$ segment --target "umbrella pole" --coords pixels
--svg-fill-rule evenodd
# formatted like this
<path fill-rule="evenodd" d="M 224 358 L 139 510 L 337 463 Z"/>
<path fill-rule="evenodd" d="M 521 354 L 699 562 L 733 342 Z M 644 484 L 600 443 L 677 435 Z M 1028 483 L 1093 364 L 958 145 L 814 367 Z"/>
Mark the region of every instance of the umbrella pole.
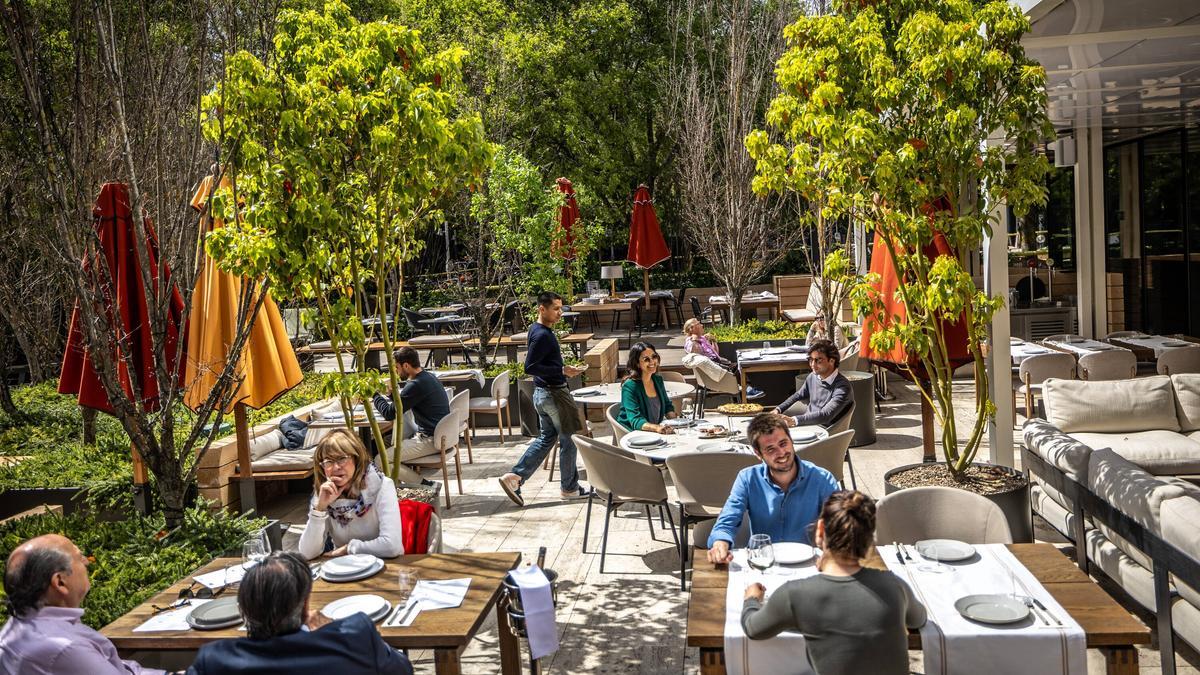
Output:
<path fill-rule="evenodd" d="M 250 440 L 246 406 L 242 403 L 237 403 L 234 407 L 235 430 L 237 441 L 237 449 L 239 469 L 239 480 L 240 512 L 245 513 L 257 513 L 255 489 L 255 482 L 253 476 L 249 450 Z"/>
<path fill-rule="evenodd" d="M 921 396 L 921 409 L 923 452 L 922 462 L 937 462 L 934 447 L 934 417 L 932 407 L 929 401 L 925 396 Z M 927 390 L 928 386 L 928 381 L 921 386 Z"/>
<path fill-rule="evenodd" d="M 150 495 L 148 471 L 142 458 L 135 445 L 131 444 L 131 448 L 134 504 L 139 513 L 146 515 L 150 515 Z"/>

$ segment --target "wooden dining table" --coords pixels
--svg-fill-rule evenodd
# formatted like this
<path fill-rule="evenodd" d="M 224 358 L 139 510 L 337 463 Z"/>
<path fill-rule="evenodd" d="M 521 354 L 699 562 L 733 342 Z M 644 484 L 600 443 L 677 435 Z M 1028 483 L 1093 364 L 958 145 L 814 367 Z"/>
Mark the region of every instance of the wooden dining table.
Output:
<path fill-rule="evenodd" d="M 1151 643 L 1151 630 L 1113 599 L 1051 543 L 1009 544 L 1009 549 L 1084 630 L 1087 648 L 1097 648 L 1105 658 L 1106 672 L 1112 675 L 1135 675 L 1139 672 L 1137 646 Z M 688 608 L 686 645 L 700 649 L 700 672 L 704 675 L 721 675 L 725 674 L 724 634 L 728 572 L 726 565 L 715 565 L 707 561 L 707 549 L 696 548 L 693 552 L 694 563 L 691 594 Z M 873 548 L 863 565 L 886 570 L 885 564 Z M 908 633 L 908 648 L 914 650 L 921 649 L 920 633 L 914 630 Z"/>
<path fill-rule="evenodd" d="M 498 627 L 499 660 L 502 674 L 517 675 L 521 670 L 519 642 L 510 628 L 506 605 L 502 598 L 502 579 L 520 562 L 521 554 L 514 552 L 409 555 L 388 559 L 382 572 L 364 580 L 346 583 L 332 583 L 319 579 L 313 582 L 310 605 L 315 611 L 340 598 L 363 593 L 377 594 L 394 604 L 403 600 L 399 590 L 398 573 L 401 569 L 416 570 L 419 579 L 429 580 L 471 577 L 471 584 L 460 607 L 420 612 L 408 627 L 377 627 L 385 642 L 397 649 L 433 649 L 435 670 L 440 675 L 461 674 L 461 654 L 482 626 L 489 611 L 495 609 Z M 137 651 L 178 651 L 195 650 L 208 643 L 223 639 L 247 637 L 240 626 L 210 631 L 132 632 L 154 614 L 153 605 L 164 606 L 174 601 L 182 590 L 192 585 L 192 576 L 221 569 L 240 562 L 239 558 L 217 558 L 103 628 L 101 632 L 122 653 Z"/>

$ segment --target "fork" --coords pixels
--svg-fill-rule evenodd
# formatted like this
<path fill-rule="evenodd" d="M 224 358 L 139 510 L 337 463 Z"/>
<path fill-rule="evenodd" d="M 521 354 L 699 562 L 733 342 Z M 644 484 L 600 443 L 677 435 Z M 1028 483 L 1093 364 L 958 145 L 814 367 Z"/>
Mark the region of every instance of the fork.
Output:
<path fill-rule="evenodd" d="M 1035 604 L 1032 598 L 1028 596 L 1024 596 L 1023 599 L 1024 604 L 1029 608 L 1032 614 L 1046 626 L 1050 626 L 1049 620 L 1044 616 L 1042 614 Z"/>
<path fill-rule="evenodd" d="M 910 562 L 915 561 L 911 555 L 908 551 L 903 544 L 897 544 L 898 548 L 901 552 L 907 561 Z"/>

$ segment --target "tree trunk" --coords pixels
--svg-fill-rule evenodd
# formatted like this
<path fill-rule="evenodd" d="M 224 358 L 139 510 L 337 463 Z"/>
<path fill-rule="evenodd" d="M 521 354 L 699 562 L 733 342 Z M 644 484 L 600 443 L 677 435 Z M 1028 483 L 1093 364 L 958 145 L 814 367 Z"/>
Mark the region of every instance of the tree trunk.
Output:
<path fill-rule="evenodd" d="M 94 445 L 96 441 L 96 434 L 95 425 L 97 414 L 96 409 L 80 406 L 82 421 L 82 442 L 86 445 Z"/>
<path fill-rule="evenodd" d="M 180 466 L 178 470 L 158 473 L 157 477 L 157 493 L 168 530 L 174 529 L 182 525 L 184 512 L 187 506 L 188 488 L 190 484 L 181 479 L 183 472 Z"/>

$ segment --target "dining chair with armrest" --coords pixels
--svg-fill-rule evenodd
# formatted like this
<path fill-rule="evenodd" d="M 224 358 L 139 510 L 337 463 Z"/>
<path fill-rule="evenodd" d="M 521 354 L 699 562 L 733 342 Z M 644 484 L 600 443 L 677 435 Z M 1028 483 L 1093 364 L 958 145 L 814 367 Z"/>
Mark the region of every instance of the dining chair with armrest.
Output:
<path fill-rule="evenodd" d="M 1006 517 L 998 505 L 982 496 L 962 489 L 937 486 L 922 486 L 903 489 L 885 496 L 877 502 L 875 541 L 881 544 L 895 542 L 912 544 L 919 540 L 939 538 L 959 540 L 969 544 L 1013 543 L 1011 533 Z"/>
<path fill-rule="evenodd" d="M 854 430 L 847 430 L 832 435 L 796 450 L 798 457 L 830 472 L 841 486 L 843 482 L 843 468 L 854 434 Z"/>
<path fill-rule="evenodd" d="M 851 401 L 849 406 L 838 415 L 826 428 L 827 432 L 832 436 L 849 430 L 852 422 L 857 405 L 855 401 Z M 845 462 L 850 473 L 851 483 L 852 489 L 857 489 L 856 482 L 849 445 L 847 445 L 845 456 Z M 853 432 L 851 438 L 849 442 L 853 442 Z"/>
<path fill-rule="evenodd" d="M 694 317 L 698 319 L 703 325 L 712 325 L 716 323 L 721 323 L 721 314 L 710 305 L 708 307 L 702 308 L 700 301 L 697 296 L 694 295 L 689 298 Z"/>
<path fill-rule="evenodd" d="M 679 546 L 679 538 L 675 528 L 673 516 L 667 501 L 668 497 L 664 475 L 657 467 L 640 461 L 632 454 L 618 447 L 581 435 L 576 435 L 572 437 L 587 469 L 591 489 L 589 493 L 582 552 L 586 553 L 593 501 L 598 497 L 604 498 L 606 511 L 601 550 L 600 573 L 604 572 L 607 548 L 607 538 L 612 513 L 623 504 L 644 504 L 652 539 L 654 534 L 649 507 L 653 505 L 665 508 L 674 542 Z"/>
<path fill-rule="evenodd" d="M 1089 381 L 1110 380 L 1123 380 L 1135 378 L 1137 371 L 1137 364 L 1136 357 L 1133 352 L 1125 349 L 1113 349 L 1108 351 L 1093 352 L 1080 356 L 1077 365 L 1077 371 L 1080 379 Z"/>
<path fill-rule="evenodd" d="M 468 449 L 468 463 L 473 465 L 473 450 L 472 445 L 473 425 L 474 421 L 470 414 L 470 398 L 468 389 L 464 389 L 450 397 L 450 409 L 460 417 L 460 438 L 464 438 Z"/>
<path fill-rule="evenodd" d="M 605 413 L 606 419 L 609 423 L 613 434 L 612 445 L 619 445 L 621 440 L 631 431 L 617 420 L 617 415 L 621 408 L 621 403 L 616 403 L 607 407 Z"/>
<path fill-rule="evenodd" d="M 687 565 L 690 559 L 691 542 L 688 535 L 689 527 L 696 524 L 715 520 L 730 495 L 734 481 L 741 470 L 759 464 L 760 460 L 754 455 L 742 453 L 720 453 L 686 452 L 672 455 L 667 458 L 666 465 L 677 493 L 677 504 L 679 508 L 680 576 L 681 590 L 687 591 Z M 697 527 L 696 538 L 702 533 Z"/>
<path fill-rule="evenodd" d="M 1076 375 L 1076 363 L 1074 355 L 1053 350 L 1051 353 L 1031 355 L 1023 360 L 1018 367 L 1017 378 L 1013 383 L 1013 399 L 1014 421 L 1017 396 L 1022 396 L 1024 400 L 1026 419 L 1033 419 L 1036 415 L 1034 407 L 1035 397 L 1040 396 L 1044 382 L 1050 378 L 1065 379 L 1074 379 Z"/>
<path fill-rule="evenodd" d="M 447 460 L 448 456 L 454 459 L 459 494 L 464 495 L 461 477 L 461 467 L 458 448 L 458 440 L 462 432 L 463 421 L 457 411 L 452 406 L 451 413 L 447 415 L 436 425 L 432 439 L 439 452 L 404 462 L 412 466 L 433 468 L 440 467 L 442 474 L 446 509 L 451 508 Z"/>
<path fill-rule="evenodd" d="M 1200 373 L 1200 346 L 1190 346 L 1186 347 L 1178 347 L 1165 349 L 1157 361 L 1157 373 L 1164 375 L 1168 375 L 1184 373 Z"/>
<path fill-rule="evenodd" d="M 509 405 L 511 391 L 510 382 L 510 371 L 504 370 L 494 378 L 490 388 L 490 396 L 478 397 L 472 397 L 469 402 L 469 413 L 473 430 L 475 426 L 475 415 L 479 413 L 495 414 L 501 443 L 505 442 L 504 434 L 505 428 L 511 426 L 511 416 Z M 508 415 L 506 424 L 505 416 Z"/>

